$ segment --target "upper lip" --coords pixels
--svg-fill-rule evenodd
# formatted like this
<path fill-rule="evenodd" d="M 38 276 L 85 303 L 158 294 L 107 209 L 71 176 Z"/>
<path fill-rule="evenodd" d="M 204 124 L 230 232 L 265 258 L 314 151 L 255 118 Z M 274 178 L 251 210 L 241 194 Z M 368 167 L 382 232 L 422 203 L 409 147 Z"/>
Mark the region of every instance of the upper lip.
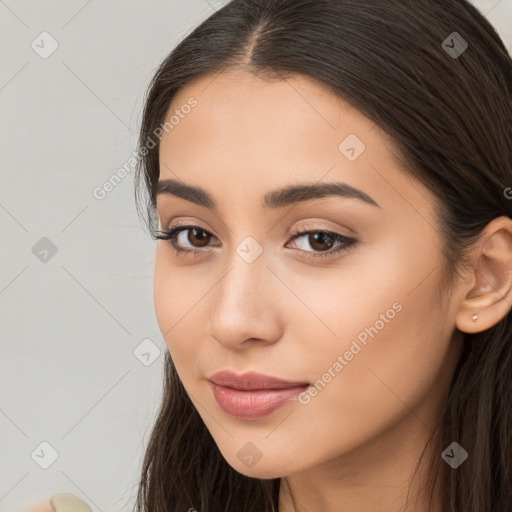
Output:
<path fill-rule="evenodd" d="M 304 381 L 288 381 L 274 377 L 254 372 L 249 372 L 239 375 L 229 370 L 225 370 L 214 373 L 206 379 L 221 386 L 239 390 L 283 389 L 299 387 L 309 385 L 309 383 Z"/>

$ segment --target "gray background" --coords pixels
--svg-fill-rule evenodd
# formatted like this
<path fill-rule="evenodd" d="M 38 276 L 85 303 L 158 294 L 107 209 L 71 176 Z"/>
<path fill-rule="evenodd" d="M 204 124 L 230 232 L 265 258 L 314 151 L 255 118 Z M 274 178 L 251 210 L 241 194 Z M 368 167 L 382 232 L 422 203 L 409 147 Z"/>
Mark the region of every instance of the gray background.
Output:
<path fill-rule="evenodd" d="M 103 185 L 134 153 L 144 91 L 158 64 L 192 28 L 226 2 L 211 0 L 112 0 L 32 1 L 0 0 L 0 106 L 1 110 L 0 255 L 0 512 L 21 512 L 26 506 L 61 492 L 71 492 L 90 503 L 94 511 L 111 512 L 130 509 L 136 491 L 142 454 L 161 396 L 162 365 L 165 346 L 154 315 L 152 285 L 155 242 L 148 237 L 136 213 L 133 192 L 133 171 L 101 200 L 94 197 L 93 190 Z M 508 48 L 512 48 L 512 0 L 479 0 L 474 2 L 498 29 Z M 48 57 L 53 45 L 55 40 L 59 47 Z"/>

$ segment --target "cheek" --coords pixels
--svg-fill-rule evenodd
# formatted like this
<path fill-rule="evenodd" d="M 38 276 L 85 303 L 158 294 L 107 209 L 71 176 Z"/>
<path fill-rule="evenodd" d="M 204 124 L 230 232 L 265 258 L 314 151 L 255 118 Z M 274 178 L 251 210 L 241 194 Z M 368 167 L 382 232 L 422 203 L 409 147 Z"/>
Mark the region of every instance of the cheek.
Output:
<path fill-rule="evenodd" d="M 204 294 L 206 285 L 196 286 L 191 283 L 191 276 L 195 275 L 185 268 L 181 268 L 171 263 L 171 249 L 167 246 L 168 242 L 159 242 L 157 249 L 155 261 L 153 284 L 153 293 L 155 312 L 158 323 L 162 334 L 173 333 L 181 318 L 184 318 L 193 305 L 199 302 Z"/>
<path fill-rule="evenodd" d="M 322 450 L 317 437 L 319 425 L 331 425 L 333 434 L 324 447 L 333 442 L 338 443 L 340 449 L 359 443 L 373 436 L 413 409 L 425 417 L 425 423 L 430 424 L 429 415 L 422 408 L 435 398 L 438 389 L 448 385 L 450 373 L 445 367 L 449 359 L 450 339 L 453 328 L 447 320 L 447 310 L 438 302 L 439 264 L 434 255 L 419 256 L 414 249 L 408 253 L 390 246 L 388 250 L 380 249 L 378 260 L 365 259 L 363 254 L 347 269 L 349 263 L 338 276 L 308 295 L 310 307 L 334 333 L 329 331 L 310 319 L 303 322 L 302 340 L 307 344 L 309 377 L 315 386 L 304 399 L 302 414 L 313 420 L 304 424 L 306 439 L 309 435 Z M 321 341 L 316 334 L 315 347 L 307 341 L 313 339 L 313 327 L 326 333 Z M 335 302 L 324 297 L 338 297 Z M 338 429 L 347 435 L 337 436 Z"/>
<path fill-rule="evenodd" d="M 375 437 L 413 411 L 418 429 L 432 424 L 431 409 L 441 388 L 448 386 L 450 373 L 445 367 L 448 351 L 449 333 L 438 328 L 443 312 L 429 310 L 428 314 L 428 329 L 416 320 L 425 314 L 425 309 L 409 300 L 403 302 L 403 308 L 382 328 L 370 322 L 360 332 L 367 334 L 366 342 L 362 343 L 356 336 L 340 339 L 338 346 L 328 345 L 321 356 L 311 355 L 311 367 L 316 368 L 313 385 L 315 396 L 307 397 L 310 403 L 301 403 L 299 411 L 304 417 L 302 437 L 306 444 L 310 443 L 319 454 L 330 452 L 334 449 L 342 453 Z M 325 439 L 318 435 L 319 431 L 325 432 Z"/>
<path fill-rule="evenodd" d="M 438 291 L 440 284 L 441 254 L 438 249 L 435 234 L 408 234 L 414 230 L 409 230 L 405 241 L 398 236 L 388 240 L 384 239 L 377 244 L 363 246 L 339 261 L 339 267 L 330 269 L 317 269 L 300 275 L 294 274 L 290 276 L 290 286 L 309 308 L 303 315 L 296 315 L 296 321 L 304 329 L 323 334 L 325 352 L 342 353 L 349 349 L 353 340 L 357 339 L 362 347 L 370 346 L 371 340 L 375 340 L 374 345 L 406 350 L 412 347 L 422 350 L 423 346 L 420 340 L 435 332 L 441 318 L 446 319 L 447 312 L 439 302 Z M 312 354 L 321 356 L 322 351 L 308 347 Z M 300 337 L 306 342 L 310 337 Z"/>
<path fill-rule="evenodd" d="M 175 310 L 174 295 L 169 293 L 168 282 L 169 277 L 166 268 L 164 258 L 162 255 L 162 251 L 159 246 L 158 248 L 155 262 L 153 284 L 153 296 L 155 313 L 160 330 L 165 339 L 165 333 L 172 327 L 172 318 Z"/>
<path fill-rule="evenodd" d="M 158 247 L 154 272 L 153 293 L 155 315 L 162 335 L 175 361 L 186 347 L 191 345 L 185 343 L 182 332 L 187 322 L 187 310 L 200 299 L 199 292 L 194 292 L 194 288 L 186 284 L 186 274 L 170 267 L 168 260 L 168 247 Z M 190 332 L 188 338 L 194 334 Z M 190 324 L 186 328 L 191 329 Z"/>
<path fill-rule="evenodd" d="M 169 263 L 169 249 L 163 245 L 157 249 L 154 271 L 153 294 L 155 314 L 160 330 L 181 379 L 185 385 L 189 385 L 200 375 L 203 368 L 201 355 L 205 338 L 205 328 L 208 318 L 208 292 L 216 283 L 206 265 L 203 270 L 197 266 L 193 268 L 178 267 Z"/>

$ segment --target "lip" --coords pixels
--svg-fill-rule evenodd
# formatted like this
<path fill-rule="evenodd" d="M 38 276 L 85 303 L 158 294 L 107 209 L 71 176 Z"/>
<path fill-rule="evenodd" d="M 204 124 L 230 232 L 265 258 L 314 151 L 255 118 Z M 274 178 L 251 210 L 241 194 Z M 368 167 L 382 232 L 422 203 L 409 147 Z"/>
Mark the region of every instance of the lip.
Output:
<path fill-rule="evenodd" d="M 274 412 L 297 398 L 299 394 L 309 387 L 309 383 L 302 381 L 289 381 L 253 372 L 238 375 L 230 371 L 222 371 L 211 375 L 208 379 L 215 399 L 220 407 L 229 415 L 237 419 L 254 420 L 262 418 Z"/>
<path fill-rule="evenodd" d="M 309 382 L 303 381 L 288 381 L 256 372 L 248 372 L 239 375 L 229 370 L 223 370 L 213 374 L 207 379 L 217 385 L 238 390 L 273 390 L 280 389 L 295 388 L 309 385 Z"/>

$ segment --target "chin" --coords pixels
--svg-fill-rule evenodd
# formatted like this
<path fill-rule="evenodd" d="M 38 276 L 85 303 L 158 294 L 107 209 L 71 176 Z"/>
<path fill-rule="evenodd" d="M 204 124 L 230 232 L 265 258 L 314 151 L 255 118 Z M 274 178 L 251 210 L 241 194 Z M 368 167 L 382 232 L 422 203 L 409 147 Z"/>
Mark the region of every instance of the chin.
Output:
<path fill-rule="evenodd" d="M 246 467 L 242 464 L 241 466 L 237 460 L 238 464 L 234 465 L 229 464 L 239 473 L 247 477 L 266 480 L 285 477 L 288 472 L 281 467 L 279 468 L 269 467 L 263 464 L 258 463 L 251 468 Z"/>

